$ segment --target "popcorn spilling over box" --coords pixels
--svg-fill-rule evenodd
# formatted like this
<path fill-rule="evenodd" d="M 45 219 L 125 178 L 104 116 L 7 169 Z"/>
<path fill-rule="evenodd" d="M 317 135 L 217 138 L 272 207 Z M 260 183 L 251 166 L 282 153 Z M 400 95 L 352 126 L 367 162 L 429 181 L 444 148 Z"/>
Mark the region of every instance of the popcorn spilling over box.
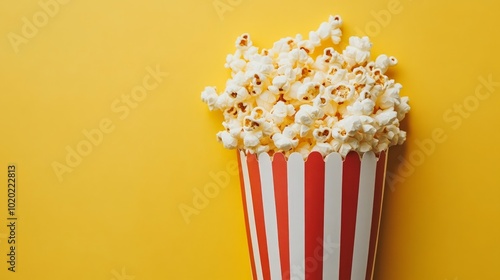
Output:
<path fill-rule="evenodd" d="M 332 16 L 306 39 L 299 35 L 278 40 L 271 49 L 260 49 L 254 46 L 249 33 L 236 38 L 236 52 L 227 56 L 225 67 L 231 69 L 231 76 L 222 92 L 218 93 L 215 87 L 206 87 L 200 96 L 211 110 L 221 110 L 224 116 L 223 129 L 216 137 L 226 148 L 238 150 L 241 183 L 252 269 L 253 279 L 372 279 L 378 232 L 388 147 L 405 142 L 406 134 L 399 126 L 409 109 L 408 98 L 399 95 L 402 86 L 386 75 L 387 68 L 397 64 L 397 58 L 380 54 L 374 61 L 370 60 L 371 43 L 367 37 L 350 37 L 348 46 L 341 53 L 332 47 L 321 47 L 329 39 L 335 45 L 341 41 L 341 16 Z"/>

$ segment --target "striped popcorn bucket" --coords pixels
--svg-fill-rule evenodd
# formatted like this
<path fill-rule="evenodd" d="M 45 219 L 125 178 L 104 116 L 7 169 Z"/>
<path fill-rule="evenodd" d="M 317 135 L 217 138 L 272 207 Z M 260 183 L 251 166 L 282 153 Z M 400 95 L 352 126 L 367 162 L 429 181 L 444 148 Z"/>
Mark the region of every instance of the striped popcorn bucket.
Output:
<path fill-rule="evenodd" d="M 361 157 L 356 153 L 350 152 L 343 161 L 339 154 L 330 154 L 324 159 L 319 152 L 312 152 L 305 161 L 299 153 L 292 153 L 287 160 L 280 152 L 271 158 L 266 152 L 257 156 L 239 151 L 238 155 L 240 171 L 241 187 L 253 279 L 258 280 L 325 280 L 329 279 L 350 280 L 366 280 L 372 279 L 382 202 L 387 155 L 385 151 L 377 158 L 372 152 L 366 153 Z"/>

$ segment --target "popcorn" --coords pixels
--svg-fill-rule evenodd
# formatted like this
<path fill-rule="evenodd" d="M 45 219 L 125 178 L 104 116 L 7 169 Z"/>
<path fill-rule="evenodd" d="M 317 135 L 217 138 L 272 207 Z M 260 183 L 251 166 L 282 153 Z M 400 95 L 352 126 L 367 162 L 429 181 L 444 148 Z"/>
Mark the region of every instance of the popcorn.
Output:
<path fill-rule="evenodd" d="M 315 106 L 307 105 L 308 104 L 304 105 L 301 105 L 299 110 L 295 115 L 295 123 L 300 124 L 300 136 L 303 137 L 310 131 L 310 127 L 311 127 L 315 120 L 322 116 L 322 112 L 320 108 Z"/>
<path fill-rule="evenodd" d="M 217 137 L 220 143 L 221 141 L 226 149 L 233 149 L 237 148 L 238 142 L 237 138 L 232 136 L 229 132 L 225 131 L 222 131 L 217 133 Z"/>
<path fill-rule="evenodd" d="M 393 111 L 390 107 L 390 109 L 384 110 L 379 110 L 374 117 L 374 118 L 380 126 L 385 126 L 393 124 L 396 119 L 397 121 L 397 112 Z"/>
<path fill-rule="evenodd" d="M 277 133 L 272 136 L 272 141 L 273 139 L 274 143 L 278 149 L 284 151 L 288 151 L 292 149 L 293 148 L 297 147 L 299 141 L 295 136 L 292 132 L 291 134 L 289 127 L 287 127 L 283 133 Z"/>
<path fill-rule="evenodd" d="M 216 91 L 214 87 L 206 87 L 204 91 L 203 91 L 201 95 L 202 101 L 206 103 L 209 107 L 209 110 L 214 110 L 219 108 L 216 106 L 218 98 L 217 92 Z"/>
<path fill-rule="evenodd" d="M 315 82 L 309 82 L 303 84 L 298 88 L 297 93 L 297 98 L 302 101 L 308 101 L 314 99 L 320 92 L 321 86 L 319 83 Z"/>
<path fill-rule="evenodd" d="M 370 57 L 370 50 L 372 45 L 367 36 L 361 37 L 352 36 L 349 40 L 349 46 L 344 50 L 343 55 L 345 60 L 349 66 L 362 65 L 368 61 Z"/>
<path fill-rule="evenodd" d="M 387 55 L 381 54 L 383 55 L 379 55 L 375 61 L 375 67 L 381 70 L 383 75 L 386 72 L 389 66 L 393 66 L 397 64 L 398 60 L 394 57 L 388 57 Z"/>
<path fill-rule="evenodd" d="M 312 149 L 312 151 L 316 151 L 320 152 L 323 156 L 325 156 L 333 152 L 334 150 L 331 144 L 327 143 L 317 143 Z"/>
<path fill-rule="evenodd" d="M 227 86 L 225 92 L 223 92 L 233 99 L 228 99 L 234 101 L 232 104 L 238 103 L 246 100 L 247 99 L 249 94 L 246 88 L 235 84 L 230 84 L 232 85 Z"/>
<path fill-rule="evenodd" d="M 282 101 L 278 101 L 273 107 L 271 111 L 272 119 L 274 123 L 278 125 L 282 124 L 285 120 L 285 118 L 293 116 L 295 114 L 295 110 L 294 106 L 290 104 L 286 104 L 286 103 Z"/>
<path fill-rule="evenodd" d="M 330 37 L 332 41 L 334 44 L 338 44 L 340 42 L 342 33 L 340 29 L 342 22 L 341 18 L 337 15 L 338 16 L 331 16 L 329 17 L 329 21 L 327 22 L 322 23 L 317 31 L 319 37 L 323 40 L 329 37 Z"/>
<path fill-rule="evenodd" d="M 399 84 L 395 84 L 391 81 L 389 81 L 386 85 L 385 91 L 379 97 L 377 101 L 378 101 L 378 105 L 381 109 L 385 109 L 392 108 L 396 106 L 401 102 L 400 99 L 399 93 L 402 86 Z"/>
<path fill-rule="evenodd" d="M 234 72 L 236 72 L 243 71 L 246 66 L 247 62 L 243 59 L 241 57 L 241 52 L 238 50 L 237 50 L 234 55 L 230 54 L 227 55 L 226 60 L 226 64 L 224 65 L 225 67 L 230 69 Z"/>
<path fill-rule="evenodd" d="M 355 135 L 355 134 L 360 128 L 362 124 L 360 118 L 356 116 L 349 116 L 341 120 L 334 126 L 333 131 L 334 138 L 342 139 L 344 140 Z"/>
<path fill-rule="evenodd" d="M 313 131 L 313 136 L 316 142 L 319 143 L 323 143 L 327 141 L 330 137 L 332 132 L 331 133 L 331 128 L 327 127 L 321 127 L 319 128 L 318 128 Z"/>
<path fill-rule="evenodd" d="M 352 100 L 354 96 L 355 90 L 354 86 L 348 84 L 344 82 L 343 82 L 330 86 L 324 90 L 334 102 L 340 105 L 347 101 Z"/>
<path fill-rule="evenodd" d="M 397 58 L 383 54 L 378 56 L 374 61 L 370 61 L 370 52 L 372 45 L 367 37 L 349 37 L 349 45 L 342 51 L 330 46 L 320 49 L 325 40 L 329 40 L 335 45 L 340 44 L 342 19 L 338 16 L 330 16 L 328 21 L 322 23 L 317 30 L 309 32 L 308 40 L 299 35 L 280 39 L 269 49 L 260 49 L 253 44 L 249 34 L 243 34 L 236 39 L 234 53 L 227 55 L 225 65 L 231 72 L 231 76 L 222 92 L 218 93 L 215 87 L 206 87 L 201 94 L 201 98 L 208 106 L 209 110 L 219 110 L 223 112 L 224 119 L 223 123 L 224 130 L 217 133 L 217 138 L 227 149 L 238 149 L 257 154 L 282 152 L 287 156 L 294 152 L 298 152 L 306 158 L 311 151 L 317 151 L 324 156 L 336 152 L 345 157 L 351 150 L 362 154 L 373 150 L 377 154 L 394 145 L 402 144 L 406 138 L 406 132 L 399 128 L 401 122 L 409 111 L 408 98 L 399 96 L 402 86 L 386 76 L 388 68 L 397 64 Z"/>
<path fill-rule="evenodd" d="M 265 108 L 269 112 L 272 108 L 277 99 L 277 97 L 275 94 L 268 90 L 266 90 L 256 98 L 256 102 L 257 106 Z"/>
<path fill-rule="evenodd" d="M 311 151 L 311 144 L 308 142 L 302 142 L 301 144 L 300 142 L 296 149 L 296 152 L 300 153 L 305 159 Z"/>
<path fill-rule="evenodd" d="M 397 107 L 396 110 L 398 116 L 397 117 L 399 121 L 402 121 L 407 113 L 409 112 L 410 108 L 410 107 L 408 104 L 409 98 L 405 96 L 400 98 L 400 102 Z"/>
<path fill-rule="evenodd" d="M 339 66 L 334 65 L 330 67 L 327 73 L 328 73 L 327 80 L 330 84 L 335 84 L 340 83 L 346 80 L 347 70 L 345 69 L 340 68 Z"/>
<path fill-rule="evenodd" d="M 375 103 L 373 100 L 369 99 L 363 99 L 362 101 L 358 100 L 356 101 L 351 105 L 347 107 L 347 110 L 350 114 L 355 115 L 369 115 L 373 112 L 375 107 Z"/>
<path fill-rule="evenodd" d="M 340 54 L 336 52 L 333 48 L 329 47 L 324 49 L 323 53 L 324 54 L 317 57 L 314 66 L 317 70 L 324 72 L 328 72 L 329 68 L 330 67 L 334 65 L 340 68 L 343 62 L 343 61 Z"/>
<path fill-rule="evenodd" d="M 227 122 L 223 122 L 223 125 L 232 137 L 236 138 L 240 137 L 241 133 L 242 133 L 244 128 L 243 127 L 240 120 L 236 119 L 231 119 Z"/>
<path fill-rule="evenodd" d="M 237 49 L 238 50 L 244 52 L 251 48 L 253 44 L 250 38 L 250 35 L 246 33 L 244 34 L 243 34 L 236 39 L 235 45 Z"/>
<path fill-rule="evenodd" d="M 270 74 L 274 71 L 274 67 L 272 58 L 268 56 L 256 54 L 252 56 L 250 61 L 246 64 L 246 70 L 249 71 L 253 71 L 257 73 L 261 73 L 265 75 L 269 75 Z"/>
<path fill-rule="evenodd" d="M 260 142 L 259 138 L 262 137 L 262 132 L 246 132 L 243 139 L 244 141 L 244 145 L 250 148 L 253 148 L 260 144 Z"/>

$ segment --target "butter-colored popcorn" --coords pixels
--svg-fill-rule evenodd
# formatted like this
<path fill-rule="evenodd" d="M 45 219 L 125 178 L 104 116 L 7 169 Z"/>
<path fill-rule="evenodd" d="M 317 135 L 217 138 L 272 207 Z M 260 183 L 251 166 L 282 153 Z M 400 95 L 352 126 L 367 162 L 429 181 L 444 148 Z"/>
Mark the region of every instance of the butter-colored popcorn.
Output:
<path fill-rule="evenodd" d="M 217 138 L 226 148 L 243 150 L 254 154 L 283 152 L 287 156 L 294 152 L 298 152 L 306 158 L 311 151 L 317 151 L 324 156 L 336 152 L 344 157 L 351 151 L 362 153 L 373 151 L 378 154 L 393 145 L 402 144 L 406 138 L 406 132 L 400 129 L 400 123 L 409 111 L 408 98 L 399 96 L 402 86 L 386 75 L 388 68 L 397 65 L 397 58 L 381 54 L 374 61 L 370 61 L 371 43 L 367 37 L 350 37 L 348 46 L 343 50 L 330 46 L 340 44 L 342 19 L 338 16 L 330 16 L 328 21 L 321 23 L 317 30 L 309 32 L 307 40 L 299 34 L 279 40 L 269 49 L 260 49 L 254 45 L 248 33 L 243 34 L 236 39 L 234 53 L 227 55 L 225 65 L 231 72 L 231 78 L 227 80 L 224 91 L 218 93 L 215 87 L 206 87 L 201 94 L 201 100 L 208 105 L 209 109 L 222 111 L 224 119 L 223 124 L 224 130 L 216 134 Z"/>

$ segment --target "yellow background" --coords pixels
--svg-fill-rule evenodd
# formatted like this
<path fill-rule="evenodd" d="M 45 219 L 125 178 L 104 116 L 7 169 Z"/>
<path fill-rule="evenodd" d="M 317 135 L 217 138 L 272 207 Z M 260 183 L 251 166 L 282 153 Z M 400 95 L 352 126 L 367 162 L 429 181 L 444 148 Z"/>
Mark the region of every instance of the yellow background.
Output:
<path fill-rule="evenodd" d="M 331 14 L 340 14 L 344 20 L 344 39 L 362 32 L 372 36 L 373 56 L 383 53 L 396 56 L 400 63 L 390 74 L 405 87 L 401 94 L 410 96 L 412 109 L 405 125 L 409 136 L 405 145 L 392 150 L 388 172 L 395 178 L 386 190 L 375 276 L 377 280 L 436 279 L 500 279 L 500 179 L 498 169 L 498 131 L 500 87 L 495 86 L 484 101 L 474 96 L 481 77 L 500 82 L 499 5 L 487 0 L 463 1 L 414 1 L 408 0 L 350 1 L 318 0 L 302 1 L 220 0 L 228 9 L 217 12 L 213 0 L 167 1 L 163 0 L 127 1 L 66 0 L 66 4 L 58 4 L 59 10 L 21 44 L 13 45 L 9 39 L 12 33 L 22 36 L 23 19 L 43 21 L 43 10 L 36 0 L 0 1 L 0 67 L 1 103 L 0 178 L 0 229 L 0 279 L 101 279 L 105 280 L 208 279 L 250 279 L 250 268 L 243 218 L 238 177 L 231 174 L 229 184 L 186 222 L 179 209 L 180 205 L 193 206 L 194 191 L 214 182 L 211 173 L 230 174 L 226 166 L 235 163 L 236 154 L 217 143 L 214 135 L 221 127 L 219 114 L 211 113 L 200 100 L 200 91 L 207 85 L 223 86 L 229 74 L 223 67 L 227 53 L 233 52 L 236 36 L 248 31 L 257 46 L 270 47 L 275 40 L 316 29 Z M 6 263 L 7 165 L 16 163 L 18 172 L 17 273 L 8 272 Z M 114 128 L 69 172 L 59 180 L 52 166 L 55 161 L 65 165 L 68 146 L 74 149 L 86 138 L 82 132 L 98 129 L 101 120 L 109 120 Z M 126 117 L 112 110 L 112 104 L 141 84 L 148 74 L 147 67 L 169 73 Z M 446 140 L 443 144 L 431 139 L 436 128 Z M 453 107 L 465 103 L 466 111 L 460 115 Z M 425 155 L 417 143 L 425 140 L 428 144 Z"/>

